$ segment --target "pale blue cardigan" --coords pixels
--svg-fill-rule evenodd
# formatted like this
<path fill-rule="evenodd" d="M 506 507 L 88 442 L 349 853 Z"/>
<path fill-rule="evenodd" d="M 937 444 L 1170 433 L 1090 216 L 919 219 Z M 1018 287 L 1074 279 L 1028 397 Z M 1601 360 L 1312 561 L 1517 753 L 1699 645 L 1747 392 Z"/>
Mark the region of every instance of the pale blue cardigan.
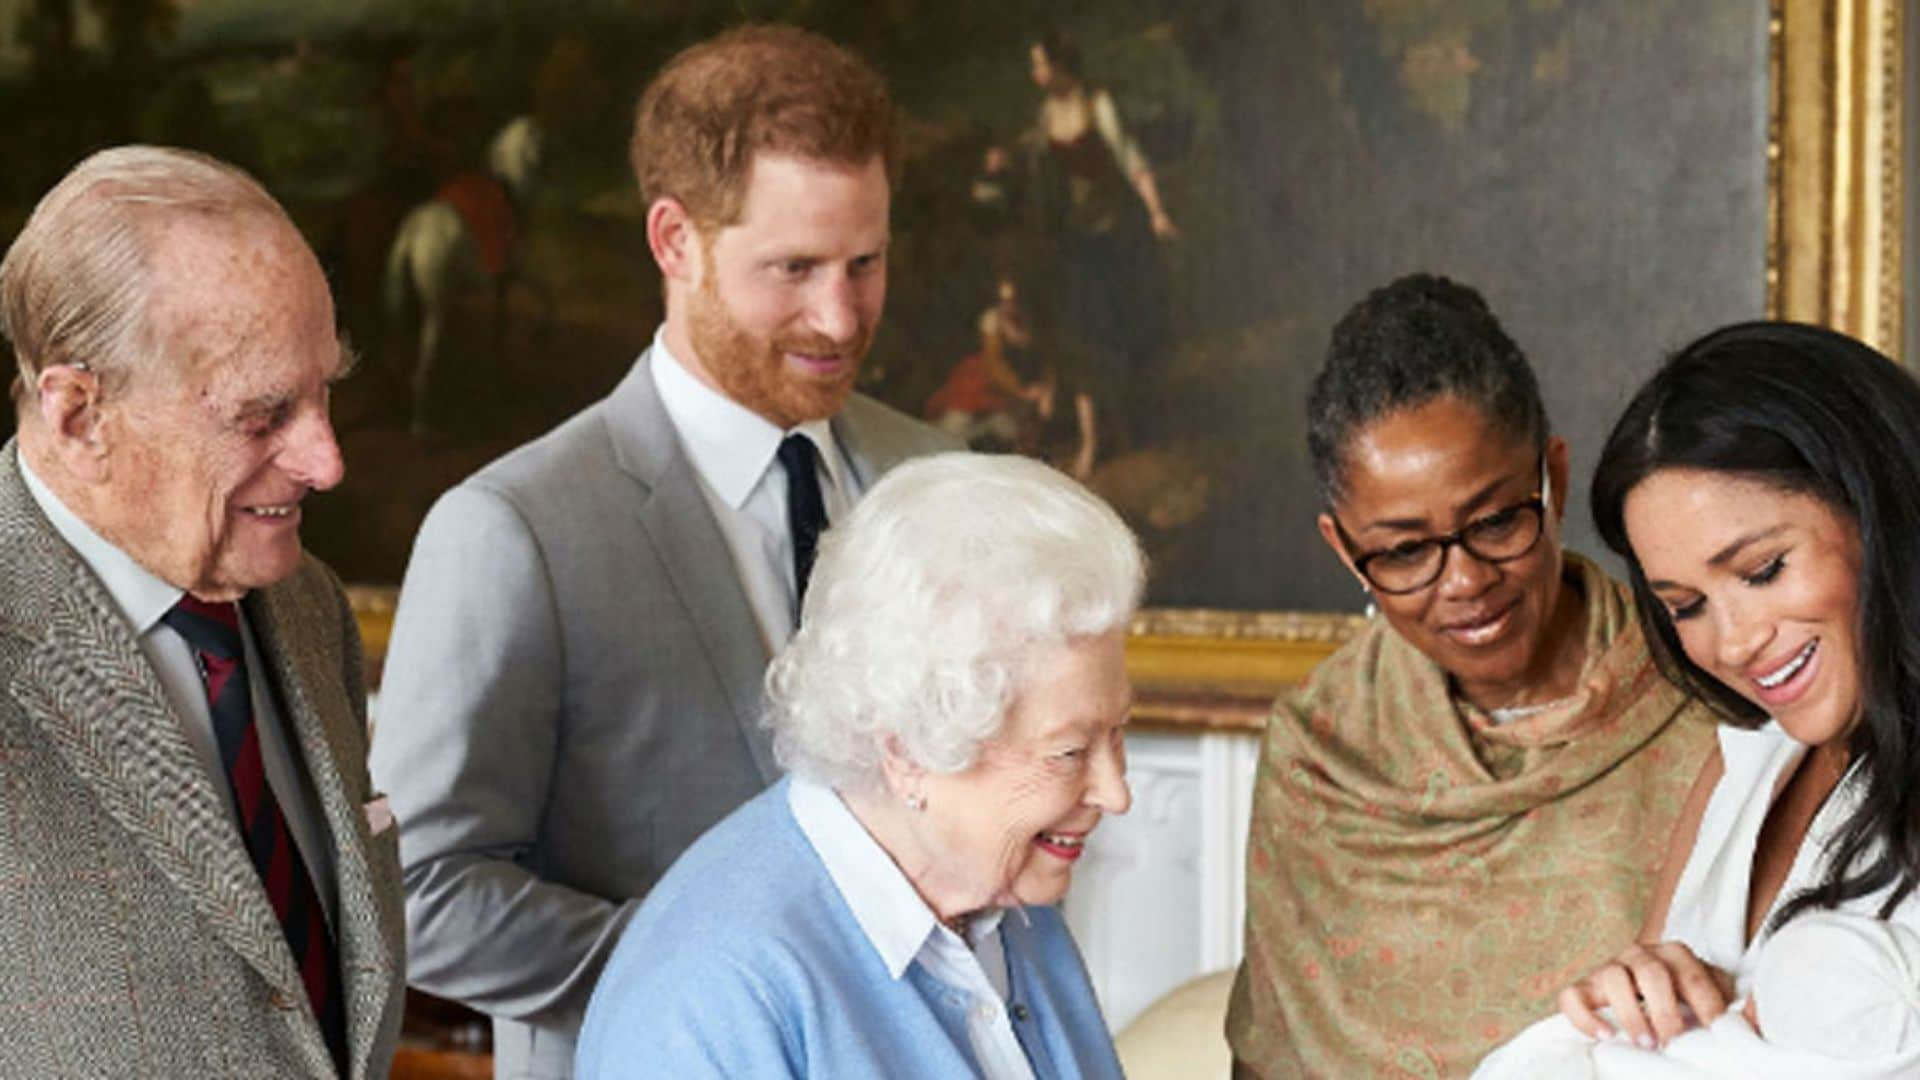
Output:
<path fill-rule="evenodd" d="M 787 782 L 783 781 L 729 815 L 687 850 L 655 887 L 625 931 L 592 997 L 575 1059 L 581 1079 L 641 1077 L 973 1078 L 978 1075 L 966 1033 L 965 997 L 930 977 L 917 960 L 899 981 L 892 979 L 789 809 Z M 1037 1079 L 1122 1076 L 1081 958 L 1056 908 L 1009 911 L 1000 924 L 1009 973 L 1008 1015 Z"/>

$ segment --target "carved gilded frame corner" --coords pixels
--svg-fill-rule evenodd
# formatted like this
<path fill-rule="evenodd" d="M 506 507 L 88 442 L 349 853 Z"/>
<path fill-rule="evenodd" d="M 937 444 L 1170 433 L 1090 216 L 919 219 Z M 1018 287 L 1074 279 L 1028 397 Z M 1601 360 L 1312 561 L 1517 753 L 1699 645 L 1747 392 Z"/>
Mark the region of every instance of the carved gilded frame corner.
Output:
<path fill-rule="evenodd" d="M 1903 229 L 1904 0 L 1771 0 L 1769 86 L 1767 285 L 1769 316 L 1828 325 L 1865 341 L 1899 359 L 1904 330 Z"/>
<path fill-rule="evenodd" d="M 1768 315 L 1825 324 L 1861 338 L 1893 356 L 1900 355 L 1903 311 L 1903 0 L 1770 0 L 1766 278 Z M 1259 730 L 1274 697 L 1296 683 L 1365 623 L 1357 615 L 1152 608 L 1138 616 L 1128 641 L 1128 664 L 1136 686 L 1136 724 L 1202 730 Z M 376 683 L 391 628 L 397 589 L 358 585 L 349 590 Z"/>

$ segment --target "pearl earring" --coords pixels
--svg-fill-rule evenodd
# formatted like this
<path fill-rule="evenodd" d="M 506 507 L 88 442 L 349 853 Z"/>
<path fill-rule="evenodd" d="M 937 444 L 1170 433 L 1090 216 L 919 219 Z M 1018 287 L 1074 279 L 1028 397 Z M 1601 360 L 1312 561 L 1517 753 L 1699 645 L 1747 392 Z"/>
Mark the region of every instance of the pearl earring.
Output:
<path fill-rule="evenodd" d="M 924 811 L 927 804 L 925 796 L 917 792 L 908 794 L 905 798 L 904 801 L 908 808 L 916 812 Z"/>

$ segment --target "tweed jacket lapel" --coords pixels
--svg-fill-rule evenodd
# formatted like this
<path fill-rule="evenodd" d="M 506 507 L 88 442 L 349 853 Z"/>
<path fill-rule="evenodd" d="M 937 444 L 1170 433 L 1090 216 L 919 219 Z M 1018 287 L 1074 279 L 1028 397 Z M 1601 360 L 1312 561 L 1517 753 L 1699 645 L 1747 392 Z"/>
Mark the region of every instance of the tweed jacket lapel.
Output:
<path fill-rule="evenodd" d="M 298 578 L 249 595 L 244 606 L 261 653 L 271 665 L 285 721 L 291 729 L 318 798 L 331 848 L 338 897 L 335 932 L 348 1021 L 348 1058 L 357 1076 L 377 1072 L 369 1058 L 377 1039 L 401 959 L 392 946 L 404 939 L 399 883 L 369 857 L 373 842 L 362 805 L 366 794 L 360 772 L 349 776 L 341 764 L 364 761 L 364 738 L 357 729 L 362 722 L 340 679 L 343 661 L 358 662 L 325 649 L 328 640 L 301 629 L 335 625 L 345 616 L 332 592 L 305 588 Z"/>
<path fill-rule="evenodd" d="M 132 836 L 152 862 L 227 944 L 284 1000 L 303 1001 L 305 992 L 277 921 L 220 793 L 196 756 L 134 636 L 106 590 L 52 528 L 26 490 L 11 443 L 0 454 L 0 549 L 9 553 L 0 562 L 0 633 L 12 639 L 6 647 L 27 649 L 7 691 L 98 801 L 102 811 Z M 319 1072 L 331 1067 L 317 1025 L 312 1025 L 312 1055 Z"/>
<path fill-rule="evenodd" d="M 764 671 L 769 660 L 755 620 L 727 553 L 727 546 L 657 392 L 650 368 L 655 356 L 650 348 L 608 399 L 608 427 L 616 462 L 640 486 L 639 520 L 644 531 L 667 570 L 674 591 L 696 631 L 763 782 L 771 783 L 780 776 L 768 732 L 759 724 Z"/>

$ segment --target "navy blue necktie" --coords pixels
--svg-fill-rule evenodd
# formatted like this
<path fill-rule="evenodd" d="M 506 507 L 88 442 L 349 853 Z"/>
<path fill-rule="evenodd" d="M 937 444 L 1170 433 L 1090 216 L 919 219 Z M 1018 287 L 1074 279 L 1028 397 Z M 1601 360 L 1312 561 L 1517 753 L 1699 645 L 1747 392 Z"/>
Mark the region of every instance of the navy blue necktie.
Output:
<path fill-rule="evenodd" d="M 817 451 L 811 439 L 798 433 L 786 436 L 778 449 L 778 458 L 787 475 L 787 515 L 793 549 L 796 588 L 795 617 L 796 625 L 816 555 L 819 535 L 828 522 L 817 472 Z"/>
<path fill-rule="evenodd" d="M 316 890 L 267 781 L 241 637 L 238 610 L 234 603 L 211 604 L 187 595 L 163 616 L 163 622 L 182 636 L 194 650 L 208 700 L 216 740 L 235 803 L 245 847 L 275 911 L 338 1070 L 347 1076 L 343 993 L 339 983 L 337 959 Z"/>

